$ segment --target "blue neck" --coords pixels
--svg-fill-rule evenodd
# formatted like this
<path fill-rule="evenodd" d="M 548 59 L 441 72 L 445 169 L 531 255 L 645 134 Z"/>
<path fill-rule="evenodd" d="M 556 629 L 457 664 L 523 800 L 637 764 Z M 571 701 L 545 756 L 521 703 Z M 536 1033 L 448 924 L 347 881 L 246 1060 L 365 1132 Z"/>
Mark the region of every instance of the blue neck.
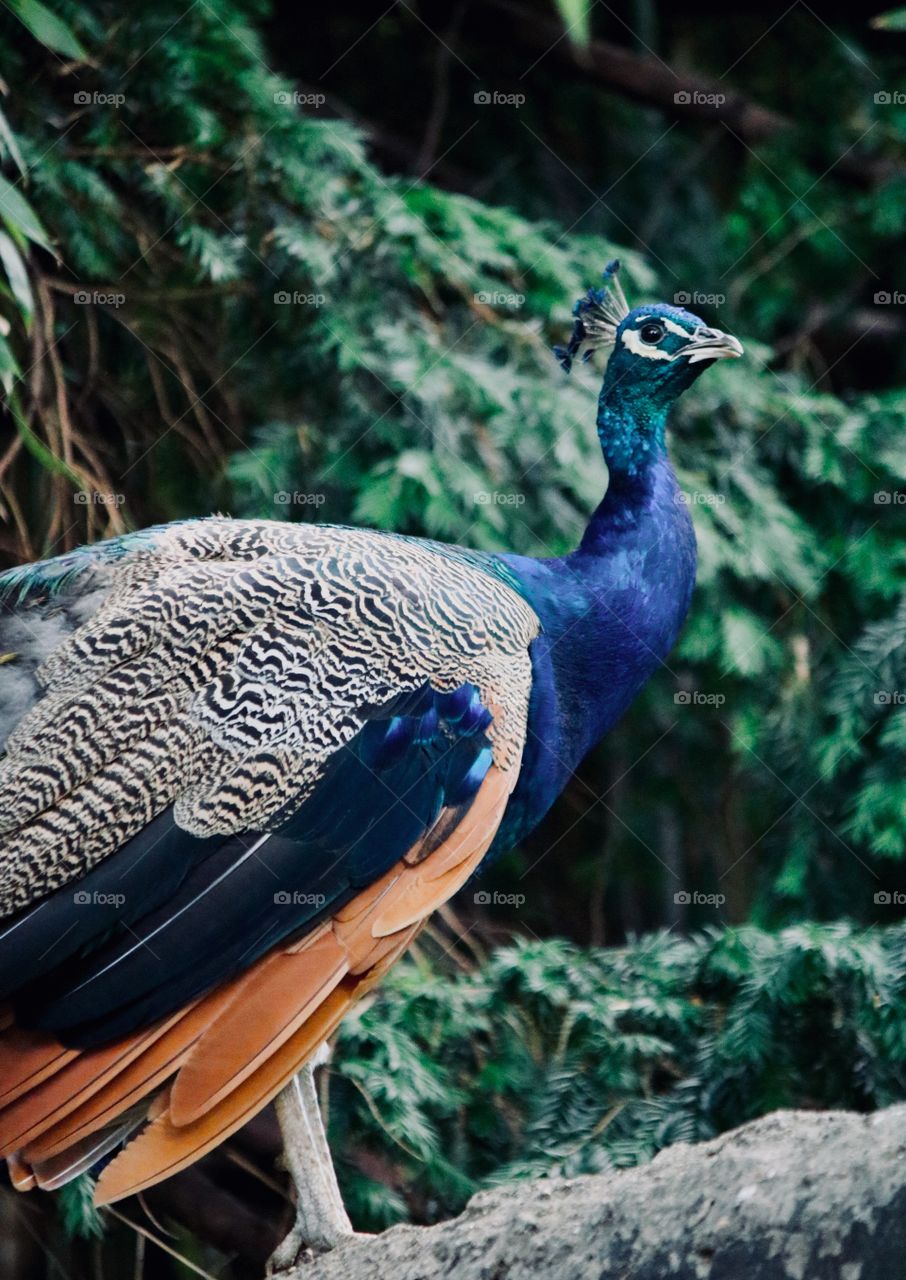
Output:
<path fill-rule="evenodd" d="M 599 395 L 597 418 L 598 435 L 611 478 L 611 485 L 618 476 L 642 476 L 661 458 L 667 456 L 665 439 L 668 405 L 646 384 L 634 377 L 622 376 L 609 366 Z"/>
<path fill-rule="evenodd" d="M 501 557 L 520 581 L 525 595 L 540 616 L 543 630 L 532 648 L 533 688 L 529 712 L 529 730 L 519 782 L 494 849 L 516 842 L 541 819 L 587 752 L 610 730 L 672 648 L 688 609 L 695 573 L 695 543 L 690 518 L 663 445 L 662 430 L 653 422 L 647 449 L 626 459 L 624 427 L 607 405 L 602 442 L 611 472 L 607 493 L 591 519 L 578 548 L 567 556 L 544 560 L 509 555 Z"/>

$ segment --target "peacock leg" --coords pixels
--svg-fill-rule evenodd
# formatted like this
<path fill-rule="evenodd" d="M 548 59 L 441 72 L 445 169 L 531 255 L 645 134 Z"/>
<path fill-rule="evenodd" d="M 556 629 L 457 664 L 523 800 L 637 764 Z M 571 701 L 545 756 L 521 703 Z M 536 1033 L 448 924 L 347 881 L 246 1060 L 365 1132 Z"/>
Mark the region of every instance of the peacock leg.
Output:
<path fill-rule="evenodd" d="M 285 1164 L 296 1190 L 296 1219 L 294 1226 L 269 1259 L 268 1276 L 274 1276 L 291 1268 L 308 1253 L 321 1253 L 333 1249 L 341 1240 L 354 1234 L 343 1204 L 322 1121 L 314 1077 L 314 1066 L 326 1060 L 326 1045 L 313 1060 L 306 1064 L 276 1098 L 275 1106 L 282 1137 Z"/>

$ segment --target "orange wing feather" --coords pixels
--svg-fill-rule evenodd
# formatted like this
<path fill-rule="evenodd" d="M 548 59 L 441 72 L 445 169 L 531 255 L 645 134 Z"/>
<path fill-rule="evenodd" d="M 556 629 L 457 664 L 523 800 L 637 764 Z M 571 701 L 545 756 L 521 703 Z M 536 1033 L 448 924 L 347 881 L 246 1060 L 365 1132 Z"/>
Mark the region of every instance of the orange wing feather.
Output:
<path fill-rule="evenodd" d="M 34 1090 L 24 1094 L 0 1112 L 0 1156 L 20 1150 L 52 1125 L 72 1112 L 84 1101 L 95 1094 L 144 1052 L 171 1026 L 182 1018 L 182 1012 L 134 1037 L 79 1055 L 53 1074 Z M 59 1045 L 49 1039 L 49 1052 L 59 1054 Z"/>
<path fill-rule="evenodd" d="M 297 1033 L 259 1067 L 257 1071 L 226 1098 L 190 1125 L 175 1126 L 168 1110 L 130 1143 L 102 1174 L 95 1191 L 95 1202 L 100 1206 L 139 1192 L 186 1167 L 220 1144 L 250 1119 L 288 1083 L 304 1063 L 336 1029 L 350 1008 L 378 978 L 370 974 L 358 979 L 348 977 L 328 996 Z M 414 930 L 408 931 L 397 952 L 401 953 L 414 935 Z"/>
<path fill-rule="evenodd" d="M 191 1124 L 243 1082 L 290 1037 L 344 977 L 348 968 L 348 954 L 331 931 L 309 948 L 293 954 L 275 953 L 258 965 L 222 1015 L 197 1042 L 175 1079 L 170 1102 L 170 1116 L 175 1125 Z"/>
<path fill-rule="evenodd" d="M 68 1159 L 76 1159 L 90 1139 L 145 1097 L 151 1121 L 104 1170 L 96 1191 L 96 1203 L 106 1204 L 145 1188 L 187 1166 L 228 1137 L 276 1095 L 339 1024 L 349 1009 L 401 955 L 431 913 L 469 879 L 495 835 L 518 771 L 491 767 L 475 800 L 461 820 L 437 842 L 426 836 L 388 873 L 339 910 L 314 933 L 293 945 L 276 948 L 245 973 L 156 1027 L 102 1049 L 76 1054 L 48 1038 L 11 1028 L 0 1035 L 0 1088 L 6 1083 L 6 1104 L 0 1108 L 0 1147 L 12 1162 L 22 1190 L 33 1184 L 32 1166 L 38 1166 L 39 1181 L 51 1180 Z"/>
<path fill-rule="evenodd" d="M 47 1036 L 39 1032 L 21 1029 L 11 1025 L 3 1032 L 2 1039 L 3 1052 L 0 1056 L 0 1106 L 6 1106 L 44 1081 L 78 1056 L 78 1050 L 63 1048 L 56 1044 L 49 1053 Z"/>
<path fill-rule="evenodd" d="M 46 1128 L 20 1152 L 31 1163 L 47 1160 L 64 1152 L 69 1145 L 81 1141 L 112 1122 L 126 1110 L 148 1096 L 181 1067 L 195 1043 L 230 1003 L 234 995 L 236 983 L 229 983 L 215 990 L 202 1000 L 188 1007 L 163 1035 L 119 1072 L 102 1088 L 62 1119 Z"/>

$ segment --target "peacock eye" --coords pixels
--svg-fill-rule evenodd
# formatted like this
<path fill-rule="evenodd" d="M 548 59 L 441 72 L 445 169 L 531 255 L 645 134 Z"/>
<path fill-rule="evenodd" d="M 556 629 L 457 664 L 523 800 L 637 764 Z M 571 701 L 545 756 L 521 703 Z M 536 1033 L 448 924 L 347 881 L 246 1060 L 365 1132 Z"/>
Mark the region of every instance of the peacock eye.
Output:
<path fill-rule="evenodd" d="M 641 338 L 643 342 L 649 345 L 655 345 L 659 343 L 664 336 L 665 332 L 663 325 L 658 322 L 649 322 L 642 326 L 640 333 Z"/>

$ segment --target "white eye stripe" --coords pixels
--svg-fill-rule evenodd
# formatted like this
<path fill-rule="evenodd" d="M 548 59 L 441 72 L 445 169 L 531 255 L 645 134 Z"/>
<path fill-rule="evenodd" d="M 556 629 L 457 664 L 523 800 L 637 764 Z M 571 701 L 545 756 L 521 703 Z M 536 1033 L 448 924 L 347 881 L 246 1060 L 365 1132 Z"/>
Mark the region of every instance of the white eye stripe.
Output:
<path fill-rule="evenodd" d="M 638 331 L 633 329 L 626 329 L 621 336 L 621 342 L 629 350 L 635 354 L 650 359 L 672 361 L 677 353 L 660 350 L 655 346 L 643 342 Z"/>
<path fill-rule="evenodd" d="M 682 326 L 667 317 L 660 315 L 646 315 L 638 318 L 635 324 L 636 330 L 640 330 L 645 324 L 652 321 L 661 325 L 668 331 L 676 335 L 686 339 L 690 338 L 689 331 Z"/>
<path fill-rule="evenodd" d="M 684 327 L 666 317 L 657 317 L 668 331 L 685 339 L 689 339 L 691 335 Z"/>

